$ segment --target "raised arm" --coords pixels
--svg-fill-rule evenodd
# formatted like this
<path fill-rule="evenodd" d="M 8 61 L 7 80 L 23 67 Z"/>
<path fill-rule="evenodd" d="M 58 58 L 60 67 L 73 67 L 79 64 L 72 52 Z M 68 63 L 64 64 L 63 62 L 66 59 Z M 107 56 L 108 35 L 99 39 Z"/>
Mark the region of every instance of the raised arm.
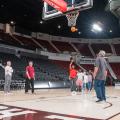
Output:
<path fill-rule="evenodd" d="M 71 69 L 72 68 L 73 60 L 70 61 L 69 69 Z"/>
<path fill-rule="evenodd" d="M 0 63 L 0 68 L 1 66 L 4 70 L 6 68 Z"/>

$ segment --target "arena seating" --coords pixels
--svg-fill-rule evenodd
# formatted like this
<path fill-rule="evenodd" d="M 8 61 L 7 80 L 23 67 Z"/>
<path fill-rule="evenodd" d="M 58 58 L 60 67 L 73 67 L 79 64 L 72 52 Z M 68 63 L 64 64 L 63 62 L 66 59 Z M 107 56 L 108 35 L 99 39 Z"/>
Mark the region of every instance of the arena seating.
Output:
<path fill-rule="evenodd" d="M 92 44 L 91 46 L 93 50 L 95 53 L 96 54 L 101 50 L 105 50 L 107 54 L 108 53 L 112 53 L 111 49 L 109 44 Z"/>
<path fill-rule="evenodd" d="M 36 39 L 46 50 L 47 51 L 55 53 L 57 52 L 50 44 L 48 41 L 42 40 L 38 40 Z M 35 39 L 35 38 L 34 37 L 34 39 Z"/>
<path fill-rule="evenodd" d="M 24 37 L 22 36 L 14 35 L 15 39 L 16 38 L 23 43 L 23 46 L 29 48 L 29 49 L 33 49 L 33 50 L 39 47 L 31 40 L 31 38 Z"/>
<path fill-rule="evenodd" d="M 120 44 L 114 44 L 114 47 L 116 52 L 119 57 L 120 55 Z"/>
<path fill-rule="evenodd" d="M 94 67 L 94 65 L 90 64 L 82 64 L 81 66 L 88 71 L 91 70 L 93 71 Z"/>
<path fill-rule="evenodd" d="M 50 52 L 57 53 L 56 49 L 46 40 L 45 40 L 33 38 L 33 41 L 32 39 L 29 35 L 29 37 L 27 37 L 23 35 L 19 35 L 15 34 L 11 35 L 7 33 L 3 32 L 5 31 L 0 30 L 0 43 L 10 45 L 17 46 L 23 48 L 34 50 L 36 50 L 36 48 L 42 50 Z M 68 53 L 71 52 L 76 52 L 72 46 L 67 42 L 56 41 L 52 41 L 52 43 L 56 48 L 62 52 L 67 51 Z M 82 56 L 93 57 L 93 56 L 88 46 L 88 43 L 76 43 L 72 42 L 72 44 L 76 46 L 76 47 L 80 52 Z M 91 46 L 93 50 L 95 53 L 96 54 L 97 54 L 99 50 L 103 49 L 104 50 L 108 53 L 112 53 L 111 47 L 110 47 L 109 43 L 107 44 L 106 42 L 105 44 L 101 43 L 100 44 L 98 43 L 92 43 Z M 115 44 L 113 45 L 118 56 L 119 54 L 120 56 L 120 44 Z M 42 48 L 34 42 L 34 39 L 40 44 L 43 48 Z M 21 44 L 18 42 L 19 41 L 23 44 Z M 19 40 L 15 40 L 15 38 Z"/>
<path fill-rule="evenodd" d="M 74 52 L 75 52 L 75 51 L 70 44 L 66 42 L 54 41 L 53 42 L 53 43 L 59 50 L 63 52 L 63 51 Z"/>
<path fill-rule="evenodd" d="M 53 63 L 57 64 L 57 65 L 63 69 L 68 70 L 69 70 L 69 62 L 65 61 L 54 60 Z"/>
<path fill-rule="evenodd" d="M 79 43 L 74 43 L 74 44 L 78 49 L 83 56 L 92 56 L 92 54 L 89 49 L 88 46 L 88 44 L 83 44 L 81 43 L 77 44 Z"/>
<path fill-rule="evenodd" d="M 13 39 L 10 35 L 10 34 L 5 33 L 4 31 L 0 30 L 0 43 L 4 44 L 13 45 L 19 46 L 19 43 Z"/>
<path fill-rule="evenodd" d="M 120 81 L 120 63 L 112 63 L 110 64 L 113 70 L 117 76 L 117 77 Z"/>

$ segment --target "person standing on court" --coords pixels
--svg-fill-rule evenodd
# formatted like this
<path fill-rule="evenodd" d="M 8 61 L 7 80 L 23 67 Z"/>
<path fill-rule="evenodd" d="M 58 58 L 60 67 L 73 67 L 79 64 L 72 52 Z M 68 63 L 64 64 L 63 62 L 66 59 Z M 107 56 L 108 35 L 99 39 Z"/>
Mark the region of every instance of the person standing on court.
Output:
<path fill-rule="evenodd" d="M 69 78 L 69 79 L 71 83 L 71 89 L 72 95 L 76 95 L 76 87 L 77 73 L 77 69 L 76 71 L 75 66 L 73 62 L 74 62 L 72 58 L 69 66 L 70 71 Z"/>
<path fill-rule="evenodd" d="M 105 88 L 105 84 L 107 73 L 107 63 L 104 57 L 105 57 L 105 53 L 106 55 L 105 51 L 101 50 L 99 51 L 101 52 L 99 52 L 95 62 L 94 72 L 93 73 L 94 83 L 94 87 L 96 94 L 98 100 L 96 102 L 106 101 Z"/>
<path fill-rule="evenodd" d="M 90 92 L 92 89 L 92 84 L 93 78 L 91 70 L 89 70 L 88 75 L 88 91 Z"/>
<path fill-rule="evenodd" d="M 13 72 L 13 68 L 11 66 L 11 61 L 7 61 L 7 65 L 4 67 L 5 71 L 5 79 L 4 90 L 5 94 L 9 94 L 10 92 L 10 88 L 12 77 Z"/>
<path fill-rule="evenodd" d="M 31 61 L 29 61 L 29 64 L 26 68 L 26 75 L 25 88 L 25 93 L 28 93 L 28 91 L 31 84 L 31 92 L 34 93 L 34 85 L 35 75 L 35 71 L 33 66 L 33 62 Z"/>
<path fill-rule="evenodd" d="M 82 89 L 83 83 L 83 79 L 84 75 L 82 70 L 80 68 L 77 73 L 77 81 L 76 82 L 77 90 L 79 93 Z"/>

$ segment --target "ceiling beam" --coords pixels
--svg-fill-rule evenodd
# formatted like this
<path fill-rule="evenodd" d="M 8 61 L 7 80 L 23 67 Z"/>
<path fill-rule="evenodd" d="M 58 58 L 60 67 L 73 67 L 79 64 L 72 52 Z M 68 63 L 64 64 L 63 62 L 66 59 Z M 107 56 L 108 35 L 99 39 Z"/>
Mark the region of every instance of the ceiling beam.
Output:
<path fill-rule="evenodd" d="M 14 36 L 15 35 L 9 34 L 10 36 L 11 37 L 20 44 L 23 45 L 25 44 Z"/>
<path fill-rule="evenodd" d="M 51 46 L 59 53 L 62 52 L 51 42 L 53 41 L 48 40 L 50 41 L 48 41 Z"/>
<path fill-rule="evenodd" d="M 35 43 L 35 44 L 41 48 L 42 48 L 43 51 L 44 49 L 44 48 L 38 41 L 33 38 L 30 39 Z"/>

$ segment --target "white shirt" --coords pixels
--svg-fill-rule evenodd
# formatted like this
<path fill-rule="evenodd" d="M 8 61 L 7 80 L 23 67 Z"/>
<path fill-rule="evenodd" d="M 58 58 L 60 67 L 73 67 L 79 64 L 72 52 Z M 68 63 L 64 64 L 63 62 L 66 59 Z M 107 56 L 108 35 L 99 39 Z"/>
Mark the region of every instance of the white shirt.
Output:
<path fill-rule="evenodd" d="M 13 70 L 11 66 L 6 66 L 5 69 L 5 75 L 8 75 L 12 76 Z"/>
<path fill-rule="evenodd" d="M 83 80 L 83 78 L 84 74 L 82 72 L 78 72 L 77 75 L 77 76 L 79 80 Z"/>
<path fill-rule="evenodd" d="M 92 74 L 88 75 L 88 82 L 92 82 L 92 75 L 90 75 Z"/>
<path fill-rule="evenodd" d="M 84 83 L 87 83 L 88 81 L 88 75 L 84 75 Z"/>

